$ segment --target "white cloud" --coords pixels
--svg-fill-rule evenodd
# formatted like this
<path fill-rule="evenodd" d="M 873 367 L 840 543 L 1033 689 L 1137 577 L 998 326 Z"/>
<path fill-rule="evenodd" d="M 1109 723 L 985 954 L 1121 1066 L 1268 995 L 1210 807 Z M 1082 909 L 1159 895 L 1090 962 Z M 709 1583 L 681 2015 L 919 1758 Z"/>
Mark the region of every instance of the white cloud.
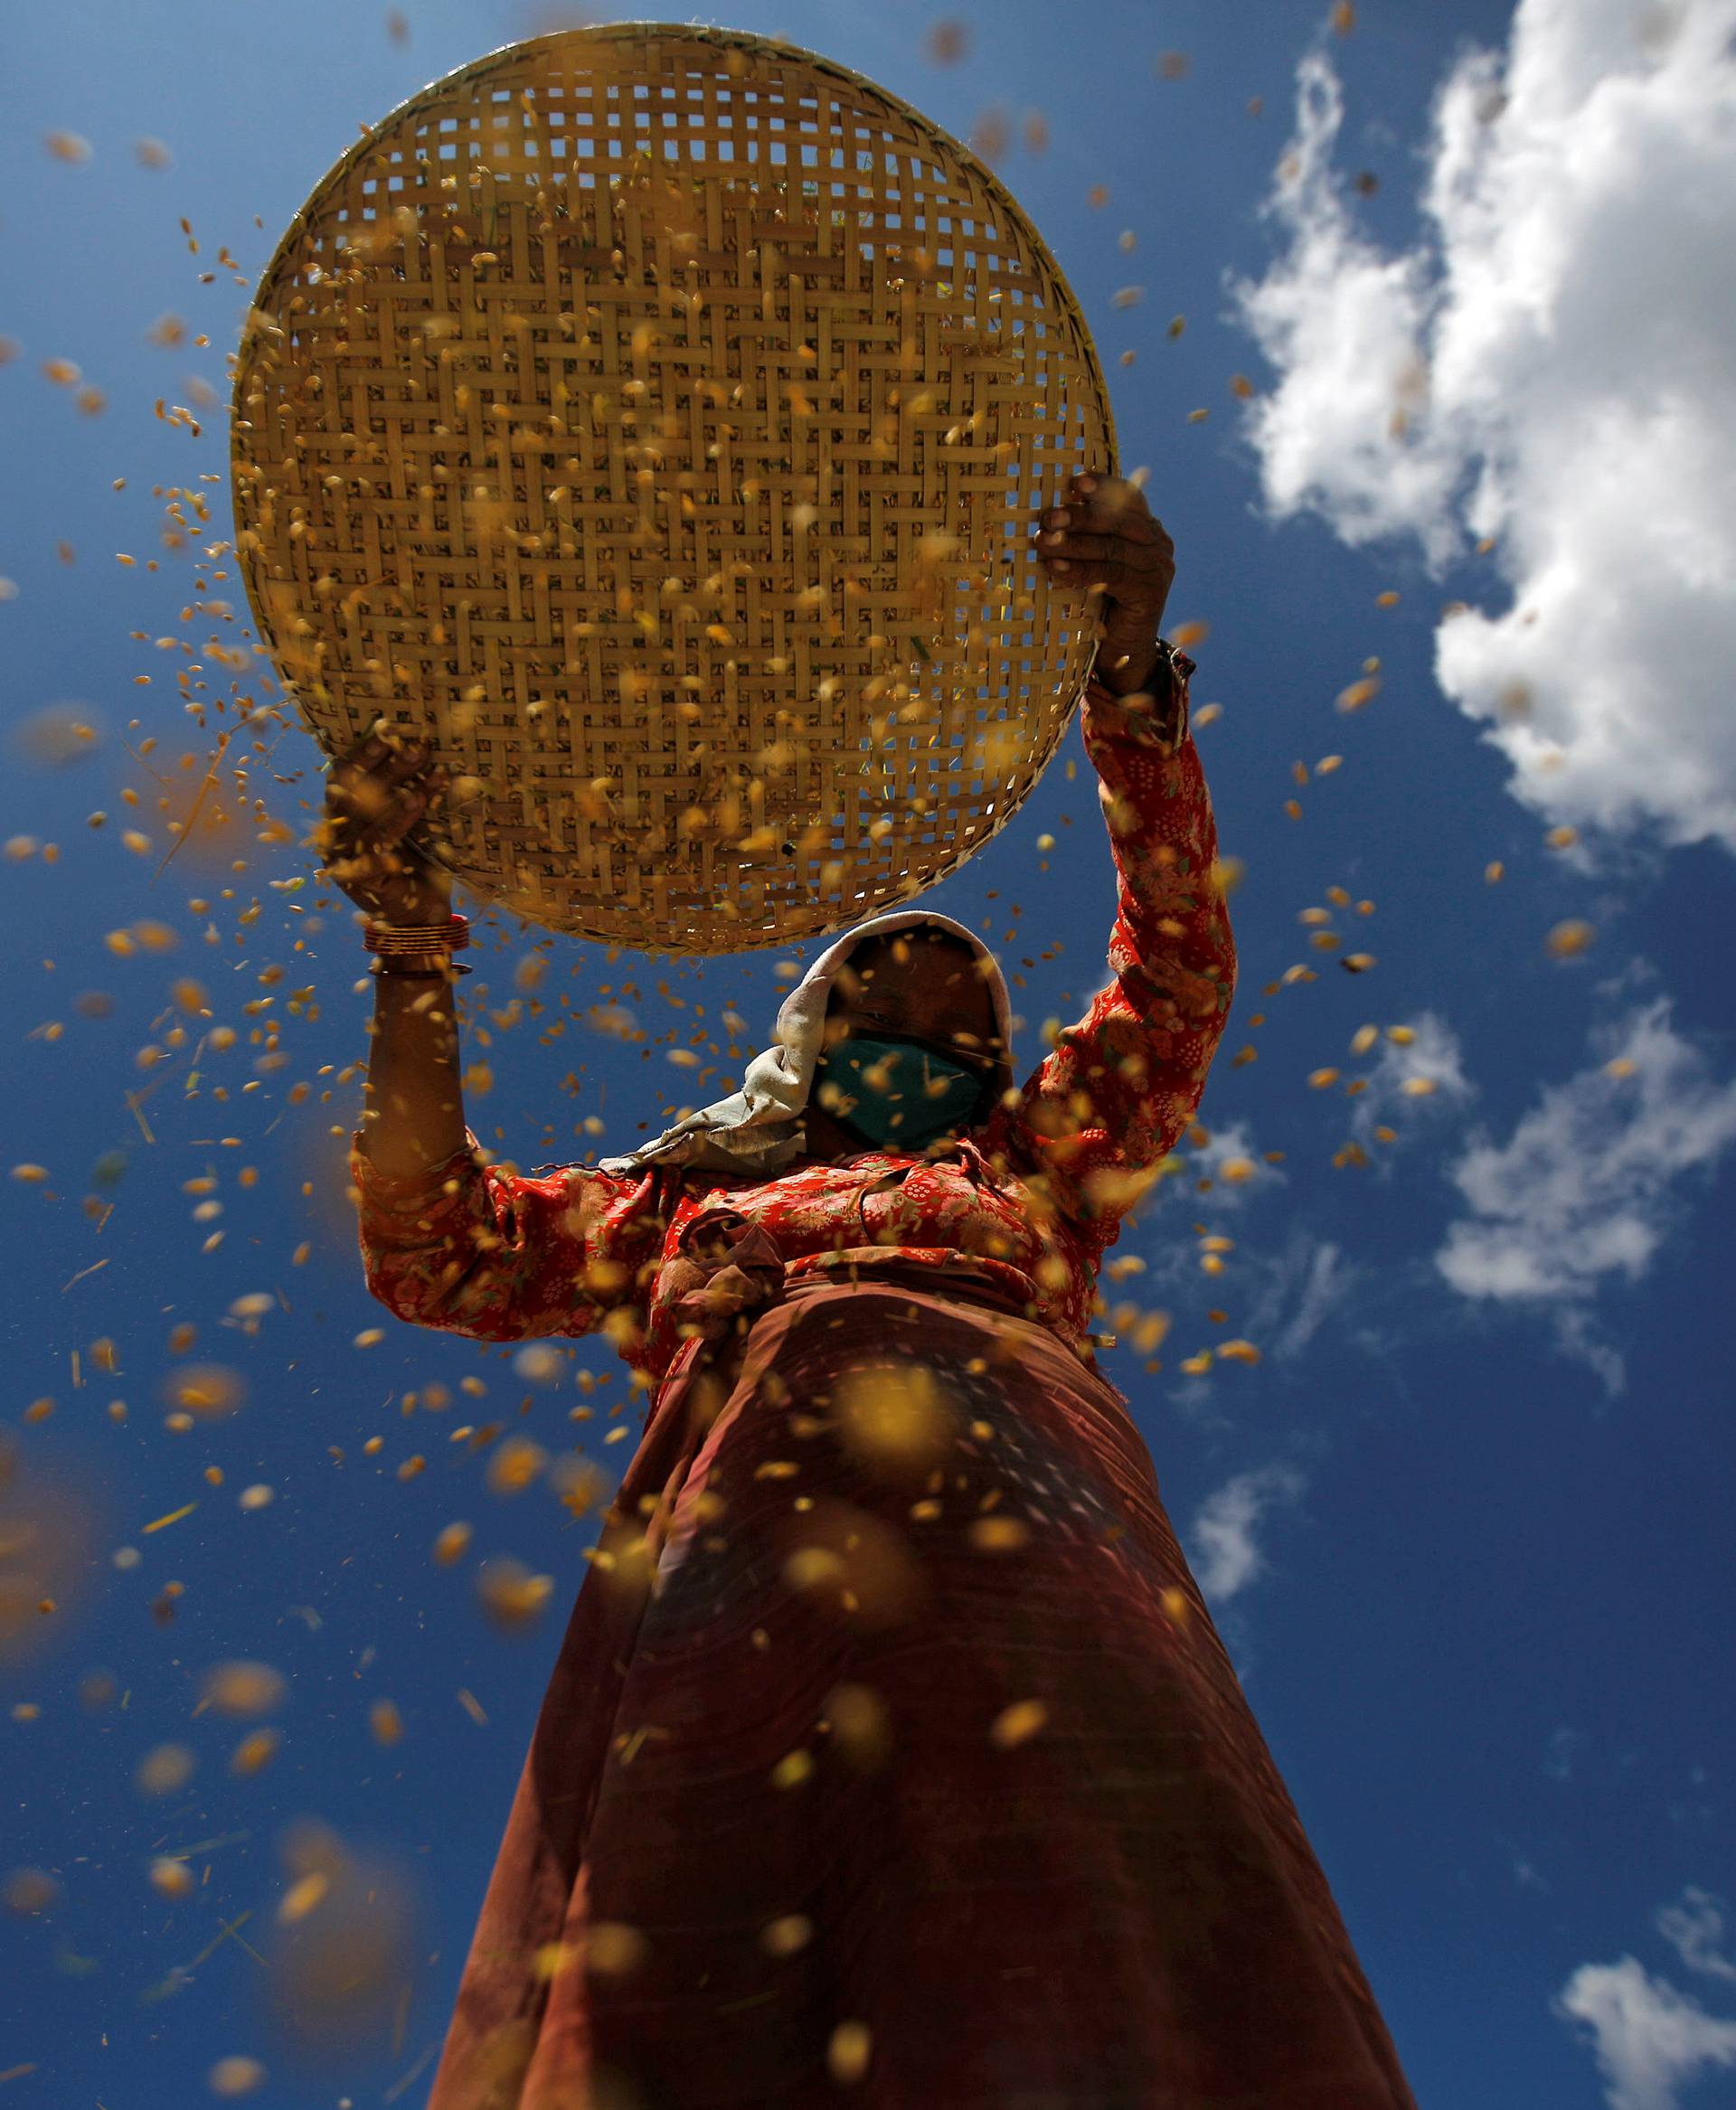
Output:
<path fill-rule="evenodd" d="M 1317 1239 L 1298 1224 L 1291 1227 L 1282 1251 L 1268 1256 L 1239 1243 L 1232 1261 L 1241 1283 L 1245 1316 L 1238 1329 L 1280 1361 L 1299 1354 L 1313 1338 L 1329 1310 L 1344 1300 L 1364 1270 L 1345 1261 L 1341 1247 Z M 1196 1213 L 1203 1205 L 1197 1182 L 1208 1180 L 1213 1224 L 1244 1207 L 1250 1197 L 1289 1183 L 1287 1174 L 1260 1155 L 1246 1119 L 1209 1128 L 1205 1144 L 1185 1148 L 1186 1173 L 1156 1183 L 1144 1201 L 1145 1215 L 1154 1215 L 1153 1202 Z M 1178 1297 L 1194 1295 L 1202 1286 L 1197 1249 L 1171 1235 L 1147 1256 L 1150 1270 L 1135 1277 L 1135 1285 Z M 1213 1399 L 1213 1389 L 1207 1380 L 1192 1380 L 1171 1394 L 1175 1403 L 1194 1409 Z M 1292 1302 L 1296 1306 L 1276 1337 L 1271 1333 Z M 1226 1163 L 1233 1167 L 1233 1176 L 1224 1176 Z"/>
<path fill-rule="evenodd" d="M 1247 1587 L 1267 1565 L 1254 1540 L 1254 1531 L 1264 1512 L 1276 1502 L 1297 1500 L 1306 1484 L 1303 1475 L 1288 1465 L 1275 1465 L 1234 1477 L 1205 1501 L 1195 1518 L 1190 1538 L 1194 1550 L 1189 1559 L 1201 1590 L 1214 1608 Z"/>
<path fill-rule="evenodd" d="M 1672 1031 L 1668 998 L 1659 998 L 1616 1024 L 1593 1029 L 1596 1066 L 1543 1091 L 1540 1103 L 1523 1116 L 1505 1144 L 1478 1134 L 1450 1173 L 1471 1212 L 1451 1224 L 1434 1264 L 1449 1284 L 1467 1297 L 1555 1307 L 1561 1345 L 1594 1362 L 1612 1391 L 1621 1388 L 1620 1358 L 1591 1339 L 1589 1303 L 1612 1276 L 1636 1282 L 1646 1274 L 1679 1213 L 1673 1183 L 1692 1172 L 1709 1178 L 1721 1154 L 1736 1139 L 1736 1084 L 1711 1081 L 1703 1054 Z"/>
<path fill-rule="evenodd" d="M 1241 1284 L 1241 1297 L 1244 1314 L 1237 1329 L 1277 1361 L 1289 1361 L 1310 1344 L 1328 1314 L 1348 1299 L 1367 1271 L 1357 1264 L 1347 1262 L 1339 1244 L 1316 1238 L 1300 1221 L 1290 1223 L 1282 1249 L 1268 1256 L 1242 1247 L 1232 1258 Z"/>
<path fill-rule="evenodd" d="M 1377 1142 L 1372 1133 L 1378 1125 L 1393 1127 L 1401 1144 L 1430 1113 L 1460 1107 L 1476 1091 L 1465 1076 L 1459 1041 L 1450 1024 L 1430 1011 L 1401 1022 L 1413 1037 L 1406 1043 L 1383 1039 L 1378 1060 L 1366 1074 L 1366 1089 L 1356 1098 L 1351 1124 L 1356 1138 L 1368 1148 L 1372 1163 L 1390 1176 L 1391 1154 L 1397 1145 Z"/>
<path fill-rule="evenodd" d="M 1487 536 L 1510 606 L 1443 619 L 1436 639 L 1440 686 L 1509 758 L 1514 796 L 1552 820 L 1613 830 L 1652 824 L 1670 844 L 1713 838 L 1736 850 L 1736 0 L 1519 0 L 1506 53 L 1474 52 L 1456 65 L 1436 98 L 1421 240 L 1393 257 L 1362 236 L 1332 158 L 1344 112 L 1338 78 L 1320 52 L 1298 67 L 1298 124 L 1269 206 L 1287 246 L 1261 280 L 1231 282 L 1240 314 L 1276 370 L 1276 385 L 1250 404 L 1248 424 L 1272 514 L 1317 512 L 1351 545 L 1411 537 L 1434 571 Z"/>
<path fill-rule="evenodd" d="M 1300 1352 L 1311 1341 L 1329 1310 L 1346 1297 L 1359 1269 L 1344 1265 L 1341 1248 L 1325 1240 L 1312 1248 L 1297 1308 L 1271 1347 L 1274 1359 L 1286 1361 Z"/>
<path fill-rule="evenodd" d="M 1586 1363 L 1602 1381 L 1610 1399 L 1618 1397 L 1626 1388 L 1626 1361 L 1621 1353 L 1599 1335 L 1590 1313 L 1582 1306 L 1559 1307 L 1553 1315 L 1557 1344 L 1565 1355 Z"/>
<path fill-rule="evenodd" d="M 1455 449 L 1414 419 L 1428 388 L 1423 341 L 1432 301 L 1430 260 L 1420 251 L 1389 259 L 1358 235 L 1331 167 L 1331 155 L 1343 118 L 1343 96 L 1336 75 L 1324 55 L 1312 53 L 1298 67 L 1297 134 L 1286 155 L 1269 209 L 1289 240 L 1288 251 L 1260 282 L 1234 282 L 1240 311 L 1279 376 L 1276 389 L 1253 401 L 1247 428 L 1260 452 L 1266 503 L 1279 518 L 1307 508 L 1320 512 L 1353 546 L 1408 532 L 1420 540 L 1436 563 L 1454 554 L 1461 539 L 1448 511 L 1458 463 Z"/>
<path fill-rule="evenodd" d="M 1210 1179 L 1213 1210 L 1239 1207 L 1250 1194 L 1288 1182 L 1287 1175 L 1260 1154 L 1248 1121 L 1239 1120 L 1218 1126 L 1203 1126 L 1209 1140 L 1198 1147 L 1184 1140 L 1176 1148 L 1184 1163 L 1182 1172 L 1161 1179 L 1146 1191 L 1125 1220 L 1129 1224 L 1149 1220 L 1162 1206 L 1199 1208 L 1198 1181 Z M 1226 1179 L 1222 1171 L 1227 1163 L 1234 1167 L 1233 1176 Z"/>
<path fill-rule="evenodd" d="M 1633 1956 L 1624 1956 L 1615 1964 L 1581 1964 L 1552 2004 L 1557 2016 L 1589 2029 L 1610 2110 L 1675 2110 L 1678 2087 L 1713 2068 L 1736 2068 L 1736 2022 L 1717 2018 L 1667 1982 L 1651 1975 Z"/>
<path fill-rule="evenodd" d="M 1197 1149 L 1190 1146 L 1186 1152 L 1189 1179 L 1212 1178 L 1214 1207 L 1241 1201 L 1250 1193 L 1288 1182 L 1288 1175 L 1266 1162 L 1256 1146 L 1250 1126 L 1244 1119 L 1233 1123 L 1207 1128 L 1208 1141 Z M 1222 1172 L 1226 1163 L 1237 1166 L 1236 1176 L 1226 1180 Z"/>
<path fill-rule="evenodd" d="M 1689 1968 L 1728 1982 L 1736 1983 L 1736 1964 L 1717 1947 L 1723 1937 L 1722 1901 L 1692 1885 L 1685 1889 L 1680 1905 L 1660 1908 L 1656 1924 Z"/>
<path fill-rule="evenodd" d="M 1576 1753 L 1586 1740 L 1583 1732 L 1566 1725 L 1561 1725 L 1552 1735 L 1544 1769 L 1553 1778 L 1563 1781 L 1571 1777 Z"/>

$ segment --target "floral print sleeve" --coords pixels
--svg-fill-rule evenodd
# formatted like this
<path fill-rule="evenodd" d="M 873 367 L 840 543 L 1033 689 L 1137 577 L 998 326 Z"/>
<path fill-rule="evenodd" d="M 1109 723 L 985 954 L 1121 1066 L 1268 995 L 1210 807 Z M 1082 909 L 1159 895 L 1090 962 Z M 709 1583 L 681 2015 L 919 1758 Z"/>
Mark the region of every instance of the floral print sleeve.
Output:
<path fill-rule="evenodd" d="M 1166 694 L 1119 698 L 1094 679 L 1088 683 L 1081 713 L 1084 741 L 1095 768 L 1117 872 L 1118 905 L 1108 952 L 1111 976 L 1079 1021 L 1062 1031 L 1012 1108 L 998 1108 L 983 1128 L 984 1148 L 1001 1156 L 1081 1240 L 1093 1265 L 1118 1234 L 1120 1220 L 1145 1192 L 1194 1116 L 1234 995 L 1236 953 L 1224 899 L 1212 880 L 1218 843 L 1209 792 L 1188 725 L 1191 659 L 1175 653 Z"/>
<path fill-rule="evenodd" d="M 666 1173 L 611 1173 L 574 1164 L 528 1175 L 483 1164 L 476 1135 L 467 1130 L 467 1147 L 415 1177 L 391 1177 L 373 1166 L 354 1135 L 349 1155 L 366 1283 L 374 1296 L 405 1322 L 495 1342 L 604 1332 L 630 1361 L 641 1347 L 661 1250 L 668 1183 Z"/>

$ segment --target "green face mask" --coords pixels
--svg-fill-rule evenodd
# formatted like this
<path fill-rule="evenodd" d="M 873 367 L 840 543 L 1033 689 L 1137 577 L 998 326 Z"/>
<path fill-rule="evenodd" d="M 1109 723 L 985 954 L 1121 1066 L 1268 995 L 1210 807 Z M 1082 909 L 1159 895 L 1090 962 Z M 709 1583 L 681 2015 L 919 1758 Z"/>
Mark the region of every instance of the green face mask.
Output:
<path fill-rule="evenodd" d="M 909 1036 L 852 1032 L 819 1059 L 814 1082 L 815 1092 L 829 1082 L 843 1096 L 836 1107 L 816 1099 L 835 1118 L 870 1144 L 916 1151 L 939 1135 L 970 1125 L 992 1088 L 979 1068 L 951 1060 L 929 1043 Z M 944 1079 L 944 1089 L 930 1089 Z"/>

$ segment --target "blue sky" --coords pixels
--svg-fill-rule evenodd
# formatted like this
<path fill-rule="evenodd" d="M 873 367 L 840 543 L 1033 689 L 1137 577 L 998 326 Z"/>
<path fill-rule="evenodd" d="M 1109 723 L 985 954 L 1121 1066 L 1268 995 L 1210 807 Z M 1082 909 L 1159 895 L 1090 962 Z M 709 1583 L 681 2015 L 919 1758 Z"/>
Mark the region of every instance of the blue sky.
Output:
<path fill-rule="evenodd" d="M 1736 559 L 1727 506 L 1736 415 L 1732 14 L 1723 2 L 1369 0 L 1340 28 L 1311 0 L 1047 7 L 750 6 L 710 20 L 790 39 L 874 78 L 963 138 L 998 109 L 1011 138 L 996 166 L 1071 278 L 1109 372 L 1122 449 L 1178 547 L 1171 623 L 1203 622 L 1194 713 L 1235 891 L 1241 986 L 1193 1142 L 1118 1245 L 1108 1299 L 1172 1316 L 1156 1371 L 1126 1346 L 1106 1354 L 1427 2110 L 1703 2110 L 1736 2101 L 1730 1277 L 1736 1016 L 1718 934 L 1736 923 Z M 292 730 L 252 785 L 269 813 L 153 874 L 209 749 L 175 692 L 192 560 L 161 542 L 169 487 L 208 492 L 212 536 L 228 532 L 224 372 L 251 282 L 294 210 L 352 138 L 427 81 L 560 18 L 503 5 L 373 6 L 239 5 L 214 15 L 70 0 L 0 23 L 0 879 L 6 966 L 5 1207 L 7 1511 L 42 1526 L 56 1611 L 0 1627 L 0 1727 L 11 1815 L 0 1850 L 0 2103 L 176 2109 L 265 2068 L 250 2099 L 283 2107 L 420 2100 L 588 1540 L 546 1483 L 505 1495 L 457 1427 L 494 1421 L 619 1472 L 609 1413 L 627 1387 L 599 1342 L 556 1365 L 399 1326 L 365 1296 L 341 1180 L 369 1008 L 349 921 L 295 901 L 316 751 Z M 665 1037 L 734 1004 L 757 1050 L 802 948 L 675 967 L 561 940 L 541 994 L 576 1020 L 562 1041 L 495 1023 L 469 1117 L 487 1144 L 526 1166 L 627 1148 L 684 1102 Z M 1078 731 L 1009 827 L 928 899 L 1035 966 L 1014 990 L 1022 1072 L 1105 977 L 1111 866 Z M 325 2062 L 276 2019 L 284 1896 L 336 1845 L 387 1900 L 410 1993 Z M 509 1557 L 555 1580 L 542 1620 L 503 1635 L 479 1606 L 478 1562 Z M 176 1432 L 164 1386 L 191 1361 L 240 1372 L 243 1404 Z M 265 1663 L 286 1684 L 258 1719 L 201 1701 L 213 1664 Z M 259 1069 L 245 1003 L 312 984 L 317 1010 L 284 1019 L 285 1065 Z M 529 937 L 485 932 L 472 1010 L 508 1012 Z M 227 1052 L 171 1040 L 183 977 L 239 1035 Z M 165 1746 L 193 1756 L 183 1783 L 146 1794 L 138 1769 Z M 582 1022 L 616 1000 L 647 1036 L 629 1045 Z M 1349 975 L 1303 916 L 1377 960 Z M 160 1855 L 185 1854 L 189 1895 L 153 1884 Z M 239 1773 L 231 1755 L 261 1722 L 282 1733 Z M 1180 1367 L 1232 1336 L 1262 1358 Z M 476 1536 L 449 1567 L 431 1549 L 457 1519 Z M 940 20 L 969 32 L 956 62 L 930 55 Z M 1339 709 L 1373 656 L 1379 692 Z"/>

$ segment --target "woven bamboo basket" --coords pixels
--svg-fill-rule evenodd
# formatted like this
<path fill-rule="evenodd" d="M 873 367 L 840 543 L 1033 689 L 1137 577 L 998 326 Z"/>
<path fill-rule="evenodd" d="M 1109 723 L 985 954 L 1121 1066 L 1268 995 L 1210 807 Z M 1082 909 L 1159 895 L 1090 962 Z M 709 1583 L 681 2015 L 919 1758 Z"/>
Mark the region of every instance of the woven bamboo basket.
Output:
<path fill-rule="evenodd" d="M 860 74 L 777 40 L 685 24 L 615 24 L 546 35 L 495 52 L 414 95 L 348 150 L 317 185 L 262 274 L 236 369 L 231 453 L 240 560 L 261 642 L 310 730 L 335 756 L 382 718 L 425 736 L 461 780 L 429 849 L 474 893 L 545 928 L 656 953 L 713 955 L 827 934 L 925 890 L 984 844 L 1020 806 L 1063 733 L 1094 649 L 1092 617 L 1048 589 L 1030 530 L 1080 465 L 1115 468 L 1111 407 L 1088 327 L 1051 253 L 1002 184 L 970 151 Z"/>

